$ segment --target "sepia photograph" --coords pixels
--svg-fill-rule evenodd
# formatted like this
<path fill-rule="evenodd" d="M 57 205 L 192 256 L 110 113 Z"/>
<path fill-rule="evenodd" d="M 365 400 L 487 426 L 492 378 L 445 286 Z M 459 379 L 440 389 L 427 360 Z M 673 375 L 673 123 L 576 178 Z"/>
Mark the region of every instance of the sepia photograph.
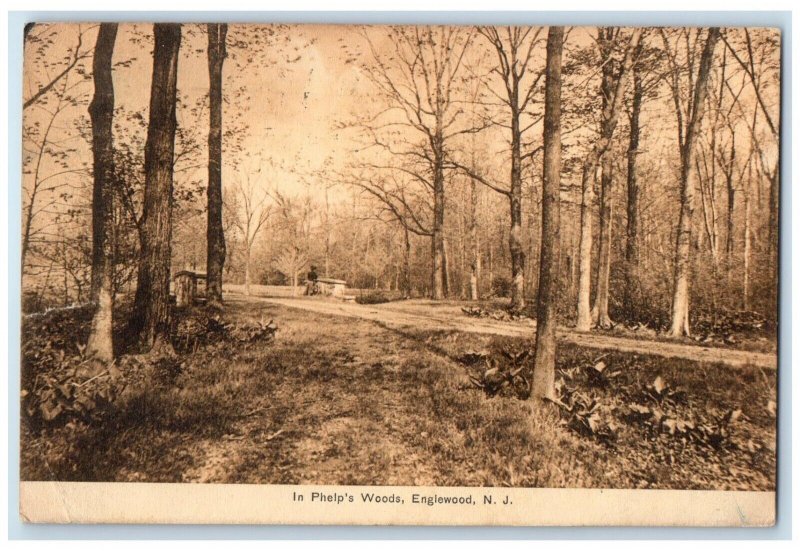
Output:
<path fill-rule="evenodd" d="M 778 277 L 781 123 L 781 31 L 760 26 L 704 27 L 408 25 L 95 22 L 31 22 L 24 31 L 21 223 L 20 512 L 26 522 L 769 526 L 775 522 L 778 392 Z"/>

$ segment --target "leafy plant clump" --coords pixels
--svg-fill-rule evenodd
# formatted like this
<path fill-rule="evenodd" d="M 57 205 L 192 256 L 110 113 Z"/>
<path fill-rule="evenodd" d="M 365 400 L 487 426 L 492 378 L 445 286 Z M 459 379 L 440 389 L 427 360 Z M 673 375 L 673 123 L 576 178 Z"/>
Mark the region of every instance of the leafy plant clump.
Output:
<path fill-rule="evenodd" d="M 646 428 L 651 435 L 662 434 L 681 439 L 699 446 L 718 450 L 725 449 L 744 448 L 740 443 L 734 442 L 733 435 L 738 424 L 746 418 L 741 409 L 729 409 L 723 412 L 717 410 L 699 411 L 685 407 L 688 403 L 688 397 L 685 391 L 674 389 L 664 382 L 660 375 L 654 381 L 646 386 L 637 402 L 629 404 L 621 410 L 627 422 Z M 743 446 L 750 451 L 757 446 L 751 441 Z"/>
<path fill-rule="evenodd" d="M 23 410 L 35 424 L 62 422 L 71 420 L 86 421 L 96 420 L 112 405 L 116 397 L 126 387 L 121 369 L 113 363 L 106 365 L 101 362 L 85 358 L 81 355 L 67 356 L 62 349 L 55 357 L 56 365 L 51 369 L 42 371 L 35 377 L 31 386 L 22 389 L 21 394 Z"/>
<path fill-rule="evenodd" d="M 360 294 L 355 297 L 355 302 L 359 304 L 381 304 L 400 300 L 403 298 L 400 294 L 380 291 L 366 293 Z"/>
<path fill-rule="evenodd" d="M 181 355 L 192 354 L 202 347 L 213 354 L 219 352 L 226 344 L 235 343 L 236 350 L 245 349 L 254 343 L 269 341 L 274 337 L 277 327 L 273 321 L 244 322 L 224 321 L 218 313 L 198 309 L 177 313 L 171 337 L 172 343 L 177 355 L 153 357 L 146 355 L 122 355 L 112 362 L 103 362 L 85 354 L 85 341 L 91 319 L 91 307 L 81 307 L 56 310 L 26 317 L 23 322 L 21 399 L 23 410 L 32 428 L 56 427 L 71 423 L 98 423 L 113 409 L 116 403 L 128 387 L 141 387 L 148 381 L 158 384 L 169 383 L 179 375 L 185 362 Z"/>
<path fill-rule="evenodd" d="M 472 384 L 485 392 L 488 397 L 493 397 L 500 393 L 507 386 L 517 398 L 524 400 L 530 396 L 531 390 L 531 384 L 523 372 L 528 366 L 525 361 L 529 357 L 530 351 L 526 349 L 521 351 L 514 351 L 505 349 L 501 351 L 502 359 L 492 356 L 487 351 L 469 352 L 461 357 L 461 362 L 478 370 L 478 373 L 470 373 L 469 378 Z"/>
<path fill-rule="evenodd" d="M 551 401 L 557 405 L 562 413 L 562 424 L 581 435 L 593 437 L 602 443 L 610 445 L 615 440 L 618 425 L 614 420 L 609 407 L 603 404 L 601 400 L 591 388 L 606 388 L 613 379 L 620 375 L 620 370 L 608 367 L 602 359 L 604 356 L 585 366 L 559 370 L 561 375 L 556 381 L 556 398 Z M 578 383 L 581 372 L 585 374 L 583 379 L 590 388 L 586 390 L 581 390 Z"/>
<path fill-rule="evenodd" d="M 278 329 L 273 320 L 266 321 L 262 318 L 257 322 L 246 322 L 226 321 L 217 310 L 195 309 L 181 314 L 176 320 L 172 334 L 172 341 L 176 351 L 183 353 L 195 352 L 201 347 L 210 349 L 211 352 L 219 351 L 226 342 L 233 341 L 238 343 L 245 349 L 255 342 L 263 342 L 271 340 Z"/>
<path fill-rule="evenodd" d="M 517 312 L 506 309 L 486 309 L 475 306 L 468 306 L 466 307 L 462 307 L 462 312 L 466 315 L 470 317 L 491 319 L 498 321 L 518 321 L 532 319 L 525 312 Z"/>

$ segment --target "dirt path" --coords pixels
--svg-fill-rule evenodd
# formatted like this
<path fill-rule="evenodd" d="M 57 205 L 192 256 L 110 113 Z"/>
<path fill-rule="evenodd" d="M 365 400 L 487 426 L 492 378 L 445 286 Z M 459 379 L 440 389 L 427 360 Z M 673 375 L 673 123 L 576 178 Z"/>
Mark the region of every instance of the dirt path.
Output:
<path fill-rule="evenodd" d="M 518 337 L 530 337 L 536 329 L 533 320 L 506 322 L 465 317 L 458 304 L 417 300 L 371 305 L 329 301 L 307 298 L 278 298 L 258 297 L 254 299 L 322 314 L 351 317 L 379 322 L 392 327 L 432 330 L 447 330 Z M 722 363 L 733 367 L 754 366 L 767 369 L 777 369 L 777 356 L 773 354 L 683 344 L 578 332 L 562 328 L 558 332 L 558 338 L 563 341 L 586 347 L 602 349 L 613 349 L 626 352 L 680 358 L 699 362 Z"/>

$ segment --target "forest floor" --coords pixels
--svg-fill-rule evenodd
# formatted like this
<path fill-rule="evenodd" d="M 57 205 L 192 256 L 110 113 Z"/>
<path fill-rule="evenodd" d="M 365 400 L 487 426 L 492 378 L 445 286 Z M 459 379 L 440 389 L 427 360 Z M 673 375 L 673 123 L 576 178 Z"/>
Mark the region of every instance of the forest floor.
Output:
<path fill-rule="evenodd" d="M 280 298 L 258 297 L 259 300 L 321 314 L 351 317 L 378 322 L 394 328 L 411 328 L 422 331 L 437 330 L 447 330 L 515 337 L 530 338 L 535 334 L 536 320 L 524 319 L 512 321 L 467 317 L 460 308 L 470 303 L 460 301 L 407 300 L 365 305 L 352 302 L 333 301 L 311 297 Z M 583 347 L 599 349 L 613 349 L 617 351 L 683 359 L 699 362 L 720 363 L 735 367 L 752 365 L 766 369 L 777 369 L 777 354 L 746 350 L 739 350 L 729 347 L 705 346 L 693 342 L 669 342 L 663 339 L 614 335 L 606 333 L 582 332 L 563 327 L 558 332 L 559 340 Z"/>
<path fill-rule="evenodd" d="M 481 320 L 434 320 L 420 325 L 412 304 L 395 305 L 390 317 L 385 306 L 344 305 L 345 313 L 361 309 L 366 315 L 340 315 L 341 304 L 297 299 L 288 306 L 271 301 L 229 297 L 224 317 L 234 322 L 273 319 L 278 328 L 273 341 L 248 343 L 230 342 L 185 353 L 169 384 L 148 384 L 134 390 L 109 418 L 67 438 L 66 427 L 37 429 L 22 420 L 22 480 L 64 480 L 302 484 L 329 484 L 775 490 L 776 372 L 753 364 L 733 369 L 722 363 L 699 362 L 691 358 L 614 350 L 602 352 L 580 340 L 562 339 L 557 351 L 558 388 L 595 402 L 594 431 L 583 430 L 579 418 L 551 404 L 538 405 L 505 392 L 491 398 L 469 381 L 481 368 L 474 363 L 476 351 L 501 360 L 504 352 L 531 348 L 529 327 L 497 335 L 490 323 L 485 331 L 463 329 L 485 325 Z M 589 376 L 602 353 L 608 379 Z"/>

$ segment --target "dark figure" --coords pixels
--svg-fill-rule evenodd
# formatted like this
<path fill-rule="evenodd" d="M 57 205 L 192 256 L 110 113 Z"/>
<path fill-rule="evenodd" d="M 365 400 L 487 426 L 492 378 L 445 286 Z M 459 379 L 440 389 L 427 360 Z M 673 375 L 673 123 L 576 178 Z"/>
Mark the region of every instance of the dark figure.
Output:
<path fill-rule="evenodd" d="M 307 276 L 306 289 L 306 295 L 314 295 L 319 293 L 319 290 L 317 284 L 318 275 L 316 271 L 316 266 L 312 265 L 309 272 Z"/>

